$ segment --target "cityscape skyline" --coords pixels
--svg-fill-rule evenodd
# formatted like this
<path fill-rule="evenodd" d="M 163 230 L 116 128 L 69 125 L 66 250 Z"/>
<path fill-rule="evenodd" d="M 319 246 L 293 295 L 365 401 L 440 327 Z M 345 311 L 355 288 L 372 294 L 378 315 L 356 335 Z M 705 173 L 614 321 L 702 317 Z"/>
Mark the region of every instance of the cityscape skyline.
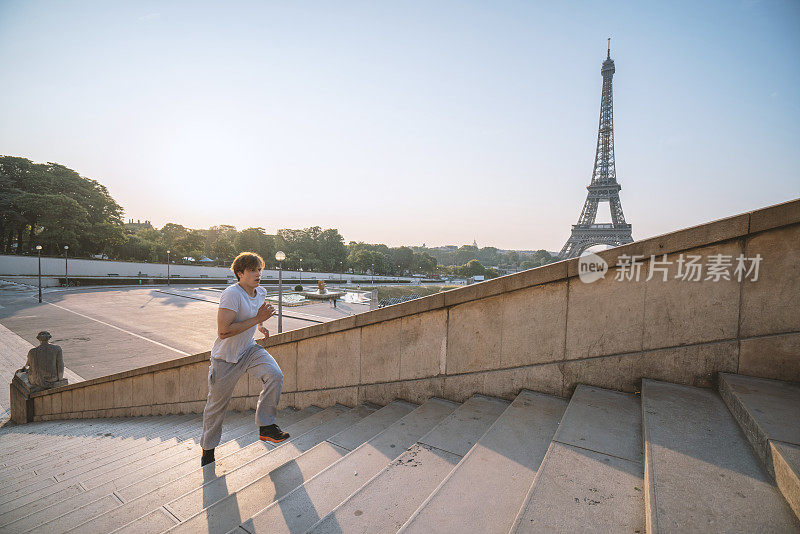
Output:
<path fill-rule="evenodd" d="M 229 223 L 239 228 L 337 228 L 346 240 L 402 245 L 485 244 L 508 250 L 560 250 L 586 197 L 596 136 L 600 69 L 610 35 L 615 63 L 615 132 L 620 194 L 636 240 L 798 197 L 800 132 L 800 6 L 790 1 L 655 5 L 617 3 L 545 6 L 506 2 L 489 7 L 478 3 L 294 5 L 232 2 L 222 9 L 211 3 L 142 3 L 112 6 L 87 1 L 67 5 L 9 1 L 0 5 L 0 66 L 12 75 L 0 89 L 0 154 L 60 163 L 104 184 L 125 210 L 125 219 L 150 219 L 158 228 L 171 221 L 194 229 Z"/>

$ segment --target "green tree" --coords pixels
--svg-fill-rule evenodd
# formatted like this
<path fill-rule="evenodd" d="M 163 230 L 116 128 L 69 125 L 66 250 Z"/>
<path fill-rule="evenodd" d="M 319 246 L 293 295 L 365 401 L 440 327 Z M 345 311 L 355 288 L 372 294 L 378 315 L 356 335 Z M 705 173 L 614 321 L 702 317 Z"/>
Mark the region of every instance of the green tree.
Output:
<path fill-rule="evenodd" d="M 160 229 L 162 243 L 168 248 L 174 249 L 178 240 L 188 234 L 189 230 L 180 224 L 171 223 L 167 223 Z"/>
<path fill-rule="evenodd" d="M 151 227 L 152 228 L 143 228 L 137 231 L 136 235 L 145 240 L 155 243 L 159 243 L 163 244 L 162 235 L 160 231 L 156 229 Z"/>
<path fill-rule="evenodd" d="M 1 156 L 0 161 L 0 247 L 6 252 L 15 251 L 19 253 L 31 250 L 36 244 L 41 244 L 47 254 L 61 253 L 64 244 L 70 246 L 70 252 L 76 255 L 108 252 L 123 240 L 122 209 L 111 197 L 106 188 L 98 182 L 81 176 L 75 171 L 56 163 L 36 164 L 24 158 Z"/>
<path fill-rule="evenodd" d="M 414 252 L 414 268 L 415 270 L 426 274 L 430 276 L 437 272 L 437 262 L 435 258 L 426 252 L 419 253 Z"/>
<path fill-rule="evenodd" d="M 537 267 L 558 261 L 560 259 L 556 256 L 553 256 L 548 252 L 544 250 L 538 250 L 520 263 L 520 269 L 528 269 Z"/>
<path fill-rule="evenodd" d="M 358 271 L 365 274 L 372 273 L 374 268 L 375 274 L 385 274 L 389 266 L 386 256 L 378 252 L 364 248 L 354 250 L 348 258 L 348 263 L 354 267 Z"/>
<path fill-rule="evenodd" d="M 115 257 L 119 259 L 139 261 L 149 261 L 154 259 L 153 256 L 155 244 L 137 234 L 126 234 L 123 243 L 116 247 L 115 252 Z"/>
<path fill-rule="evenodd" d="M 37 241 L 42 245 L 45 252 L 49 254 L 61 254 L 64 245 L 79 243 L 82 234 L 86 232 L 89 226 L 89 219 L 87 211 L 77 201 L 64 195 L 41 195 L 45 207 L 38 217 L 38 223 L 41 228 Z M 113 229 L 109 232 L 113 234 Z"/>
<path fill-rule="evenodd" d="M 363 273 L 371 271 L 373 264 L 376 274 L 391 274 L 395 269 L 394 265 L 391 259 L 390 249 L 385 244 L 366 244 L 362 242 L 350 242 L 348 246 L 348 256 L 347 261 L 348 265 Z"/>
<path fill-rule="evenodd" d="M 460 271 L 461 275 L 466 277 L 479 276 L 485 276 L 487 273 L 486 269 L 478 260 L 474 259 L 463 265 Z"/>
<path fill-rule="evenodd" d="M 14 239 L 18 237 L 17 248 L 18 253 L 21 245 L 22 235 L 27 225 L 27 221 L 18 208 L 17 203 L 18 198 L 25 190 L 24 184 L 33 164 L 28 159 L 5 156 L 0 158 L 0 246 L 4 252 L 9 253 L 13 250 Z"/>
<path fill-rule="evenodd" d="M 393 265 L 395 274 L 402 275 L 414 268 L 415 262 L 414 251 L 408 247 L 403 246 L 401 247 L 391 249 L 391 258 Z"/>
<path fill-rule="evenodd" d="M 519 265 L 520 261 L 520 257 L 518 252 L 514 251 L 509 251 L 505 253 L 505 263 L 511 266 L 515 266 Z"/>
<path fill-rule="evenodd" d="M 236 250 L 233 239 L 227 235 L 219 235 L 215 241 L 211 245 L 208 256 L 223 262 L 231 262 L 236 255 Z"/>
<path fill-rule="evenodd" d="M 339 272 L 347 258 L 347 250 L 344 244 L 344 240 L 340 233 L 335 229 L 326 229 L 320 233 L 317 239 L 317 250 L 316 255 L 319 259 L 321 269 L 330 272 Z"/>
<path fill-rule="evenodd" d="M 267 264 L 273 264 L 275 252 L 273 238 L 265 233 L 264 228 L 258 227 L 253 228 L 248 228 L 238 233 L 234 241 L 235 254 L 247 251 L 255 252 L 261 256 Z"/>
<path fill-rule="evenodd" d="M 466 265 L 469 261 L 474 259 L 477 260 L 479 251 L 477 247 L 470 245 L 464 245 L 456 250 L 453 256 L 453 260 L 455 264 L 460 265 Z"/>
<path fill-rule="evenodd" d="M 234 248 L 234 241 L 237 234 L 236 228 L 231 225 L 215 225 L 206 230 L 197 230 L 203 234 L 205 240 L 204 249 L 204 255 L 221 263 L 226 263 L 235 257 Z"/>
<path fill-rule="evenodd" d="M 202 257 L 205 244 L 205 240 L 204 236 L 200 231 L 194 230 L 189 230 L 174 240 L 172 245 L 176 253 L 176 257 L 181 258 L 194 258 L 195 261 L 199 261 Z"/>

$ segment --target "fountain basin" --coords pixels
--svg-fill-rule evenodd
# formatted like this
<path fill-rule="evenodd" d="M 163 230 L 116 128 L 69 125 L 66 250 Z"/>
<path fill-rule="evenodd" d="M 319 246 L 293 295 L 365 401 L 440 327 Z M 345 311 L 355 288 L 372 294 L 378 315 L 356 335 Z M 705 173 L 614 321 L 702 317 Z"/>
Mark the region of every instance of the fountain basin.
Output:
<path fill-rule="evenodd" d="M 328 291 L 326 288 L 321 291 L 304 291 L 299 293 L 309 299 L 322 300 L 331 300 L 334 298 L 340 298 L 347 292 L 343 291 Z"/>

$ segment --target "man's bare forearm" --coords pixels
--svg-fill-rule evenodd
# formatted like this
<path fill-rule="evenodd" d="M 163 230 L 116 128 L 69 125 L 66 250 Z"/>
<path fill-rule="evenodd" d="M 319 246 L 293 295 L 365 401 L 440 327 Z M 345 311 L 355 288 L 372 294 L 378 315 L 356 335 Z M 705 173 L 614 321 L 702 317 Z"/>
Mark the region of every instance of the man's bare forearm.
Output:
<path fill-rule="evenodd" d="M 262 322 L 264 322 L 257 317 L 253 317 L 253 318 L 238 322 L 232 323 L 224 329 L 220 329 L 218 333 L 220 338 L 223 339 L 234 336 Z"/>

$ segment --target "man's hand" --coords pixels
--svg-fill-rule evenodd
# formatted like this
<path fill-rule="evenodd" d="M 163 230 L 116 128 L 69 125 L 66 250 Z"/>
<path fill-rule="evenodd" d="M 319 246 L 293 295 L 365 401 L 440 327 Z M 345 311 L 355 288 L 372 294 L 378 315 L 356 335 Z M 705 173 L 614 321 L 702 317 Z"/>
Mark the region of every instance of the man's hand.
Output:
<path fill-rule="evenodd" d="M 259 309 L 257 313 L 256 318 L 260 324 L 262 323 L 273 315 L 274 315 L 275 311 L 271 304 L 265 302 Z"/>
<path fill-rule="evenodd" d="M 265 339 L 269 338 L 270 332 L 269 334 L 269 330 L 264 327 L 263 324 L 258 324 L 258 331 L 262 333 L 265 337 L 263 338 Z"/>
<path fill-rule="evenodd" d="M 220 339 L 225 339 L 231 337 L 262 323 L 274 314 L 276 310 L 270 305 L 265 303 L 258 309 L 257 316 L 243 321 L 235 322 L 236 312 L 225 308 L 219 308 L 217 317 L 218 327 L 218 335 Z"/>

